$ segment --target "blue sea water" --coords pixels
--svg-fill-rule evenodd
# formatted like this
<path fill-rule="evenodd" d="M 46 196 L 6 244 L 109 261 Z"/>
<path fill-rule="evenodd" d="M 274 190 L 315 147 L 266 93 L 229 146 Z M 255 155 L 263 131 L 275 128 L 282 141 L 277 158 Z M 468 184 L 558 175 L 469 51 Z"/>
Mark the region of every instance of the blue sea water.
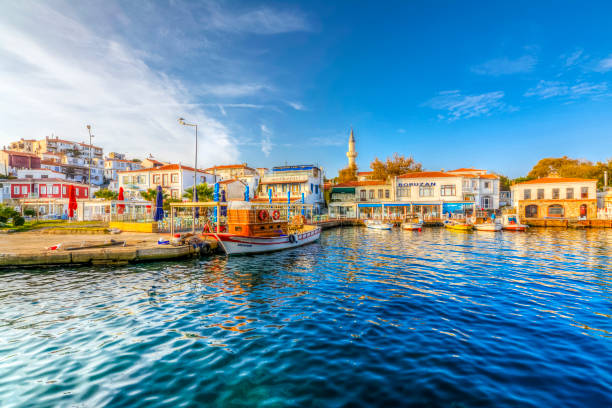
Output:
<path fill-rule="evenodd" d="M 262 255 L 230 258 L 219 256 L 198 260 L 125 266 L 3 271 L 0 275 L 0 407 L 122 406 L 139 407 L 244 406 L 282 406 L 599 407 L 612 406 L 612 230 L 535 230 L 525 233 L 458 232 L 435 228 L 413 232 L 345 228 L 326 231 L 318 243 L 288 251 Z"/>

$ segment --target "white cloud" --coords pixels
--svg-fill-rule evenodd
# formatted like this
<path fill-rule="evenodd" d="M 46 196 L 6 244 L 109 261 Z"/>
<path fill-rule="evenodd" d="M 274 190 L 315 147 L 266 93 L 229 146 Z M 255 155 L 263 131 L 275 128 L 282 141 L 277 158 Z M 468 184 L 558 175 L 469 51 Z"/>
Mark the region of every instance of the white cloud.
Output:
<path fill-rule="evenodd" d="M 565 65 L 566 67 L 570 67 L 576 65 L 579 61 L 583 54 L 583 50 L 578 50 L 568 56 L 564 56 L 565 61 Z"/>
<path fill-rule="evenodd" d="M 608 89 L 608 85 L 606 82 L 596 83 L 580 82 L 573 85 L 569 85 L 566 83 L 555 81 L 547 81 L 541 80 L 536 86 L 527 90 L 524 95 L 528 97 L 537 97 L 541 99 L 547 99 L 555 97 L 562 97 L 570 99 L 577 99 L 583 97 L 596 97 L 605 95 Z"/>
<path fill-rule="evenodd" d="M 472 67 L 472 71 L 477 74 L 486 75 L 497 76 L 510 74 L 523 73 L 532 71 L 538 60 L 533 56 L 527 54 L 516 59 L 510 59 L 505 57 L 489 60 L 482 64 Z"/>
<path fill-rule="evenodd" d="M 307 109 L 305 107 L 302 103 L 298 102 L 294 102 L 288 101 L 287 104 L 297 111 L 303 111 Z"/>
<path fill-rule="evenodd" d="M 220 85 L 216 85 L 202 86 L 198 92 L 204 94 L 212 95 L 220 97 L 227 97 L 229 98 L 247 96 L 256 94 L 268 88 L 267 86 L 259 84 L 224 84 Z"/>
<path fill-rule="evenodd" d="M 606 58 L 602 59 L 599 63 L 596 70 L 604 72 L 612 70 L 612 54 Z"/>
<path fill-rule="evenodd" d="M 439 114 L 438 118 L 452 121 L 463 118 L 468 118 L 482 116 L 487 116 L 494 112 L 506 110 L 506 111 L 515 109 L 503 103 L 504 91 L 498 91 L 474 95 L 463 95 L 457 90 L 440 92 L 437 96 L 422 104 L 434 109 L 446 111 L 446 114 Z"/>
<path fill-rule="evenodd" d="M 140 57 L 138 52 L 116 38 L 109 39 L 92 32 L 84 22 L 48 7 L 43 3 L 12 3 L 0 16 L 0 142 L 4 144 L 20 138 L 41 138 L 52 132 L 66 139 L 84 140 L 86 136 L 85 124 L 92 124 L 96 142 L 108 151 L 115 150 L 141 157 L 148 153 L 170 160 L 189 162 L 193 151 L 193 129 L 180 126 L 177 122 L 179 115 L 199 124 L 200 146 L 200 163 L 205 165 L 223 161 L 237 160 L 239 154 L 225 125 L 208 116 L 203 109 L 194 103 L 193 96 L 182 83 L 150 68 Z"/>
<path fill-rule="evenodd" d="M 261 141 L 261 150 L 267 158 L 270 154 L 273 146 L 271 140 L 271 136 L 272 132 L 264 125 L 263 124 L 260 126 L 262 138 Z"/>

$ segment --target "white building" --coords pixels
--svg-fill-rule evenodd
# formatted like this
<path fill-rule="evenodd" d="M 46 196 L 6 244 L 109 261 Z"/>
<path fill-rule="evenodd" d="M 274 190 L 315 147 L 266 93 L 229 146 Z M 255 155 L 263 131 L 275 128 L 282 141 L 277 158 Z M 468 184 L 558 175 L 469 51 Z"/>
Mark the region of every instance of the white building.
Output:
<path fill-rule="evenodd" d="M 118 172 L 121 171 L 138 170 L 143 168 L 140 162 L 136 162 L 131 160 L 127 160 L 123 158 L 122 154 L 120 159 L 116 153 L 104 159 L 104 178 L 108 181 L 116 181 L 117 179 Z"/>
<path fill-rule="evenodd" d="M 66 179 L 66 177 L 64 173 L 46 168 L 42 168 L 38 169 L 21 169 L 17 170 L 16 174 L 17 178 L 22 179 L 43 179 L 47 178 Z"/>
<path fill-rule="evenodd" d="M 118 188 L 123 188 L 125 199 L 141 199 L 140 192 L 152 189 L 156 189 L 158 185 L 162 186 L 163 191 L 173 198 L 181 199 L 185 190 L 193 186 L 194 178 L 194 169 L 190 167 L 177 164 L 171 164 L 162 166 L 132 170 L 118 172 Z M 197 170 L 197 184 L 205 183 L 210 185 L 214 184 L 214 176 L 201 170 Z"/>
<path fill-rule="evenodd" d="M 323 188 L 323 184 L 324 176 L 322 171 L 319 167 L 312 165 L 298 165 L 294 166 L 280 166 L 274 167 L 259 181 L 258 200 L 263 201 L 268 200 L 268 195 L 270 190 L 274 201 L 279 202 L 287 202 L 289 193 L 292 201 L 301 201 L 303 195 L 305 204 L 312 204 L 315 213 L 320 212 L 324 205 Z"/>

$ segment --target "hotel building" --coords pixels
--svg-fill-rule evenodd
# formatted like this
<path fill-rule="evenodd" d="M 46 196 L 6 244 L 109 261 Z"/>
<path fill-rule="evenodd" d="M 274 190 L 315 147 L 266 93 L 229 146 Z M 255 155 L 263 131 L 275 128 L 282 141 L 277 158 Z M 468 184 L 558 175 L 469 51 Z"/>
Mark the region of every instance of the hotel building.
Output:
<path fill-rule="evenodd" d="M 593 219 L 597 217 L 597 180 L 593 179 L 547 177 L 514 184 L 511 188 L 513 205 L 521 218 L 533 218 Z"/>
<path fill-rule="evenodd" d="M 305 204 L 313 204 L 313 209 L 315 213 L 320 213 L 324 205 L 323 190 L 323 172 L 319 167 L 312 165 L 297 165 L 293 166 L 278 166 L 274 167 L 262 177 L 259 183 L 258 196 L 257 198 L 262 201 L 268 201 L 269 190 L 274 201 L 279 202 L 287 202 L 289 193 L 292 201 L 301 201 L 303 193 Z"/>
<path fill-rule="evenodd" d="M 193 186 L 194 178 L 194 168 L 177 164 L 167 165 L 135 170 L 118 171 L 118 188 L 123 188 L 125 199 L 141 199 L 140 192 L 152 189 L 156 189 L 158 185 L 162 186 L 163 191 L 173 198 L 177 199 L 181 199 L 185 190 Z M 214 184 L 214 175 L 198 169 L 197 174 L 197 184 Z"/>

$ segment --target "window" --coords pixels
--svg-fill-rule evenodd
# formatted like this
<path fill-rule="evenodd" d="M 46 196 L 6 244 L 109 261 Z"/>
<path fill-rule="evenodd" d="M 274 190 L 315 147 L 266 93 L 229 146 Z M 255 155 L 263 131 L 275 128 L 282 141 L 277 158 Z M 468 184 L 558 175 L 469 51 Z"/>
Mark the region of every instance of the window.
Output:
<path fill-rule="evenodd" d="M 360 199 L 363 201 L 367 200 L 366 199 L 366 190 L 360 190 Z"/>
<path fill-rule="evenodd" d="M 441 188 L 441 196 L 455 196 L 456 194 L 456 186 L 454 185 L 442 185 Z"/>
<path fill-rule="evenodd" d="M 524 200 L 528 200 L 531 199 L 531 191 L 530 189 L 527 189 L 523 190 L 523 198 Z"/>
<path fill-rule="evenodd" d="M 544 199 L 545 195 L 545 190 L 543 189 L 537 189 L 536 193 L 537 195 L 537 199 L 542 200 L 540 199 Z"/>
<path fill-rule="evenodd" d="M 284 183 L 282 186 L 282 191 L 283 193 L 286 192 L 286 187 L 287 187 Z"/>
<path fill-rule="evenodd" d="M 41 175 L 42 180 L 43 179 L 48 178 L 48 175 Z"/>
<path fill-rule="evenodd" d="M 178 183 L 179 181 L 179 177 L 178 173 L 175 173 L 171 175 L 171 182 L 174 183 Z"/>
<path fill-rule="evenodd" d="M 19 186 L 13 186 L 13 194 L 19 194 L 20 188 Z"/>
<path fill-rule="evenodd" d="M 385 191 L 385 198 L 388 199 L 390 198 L 390 192 L 387 188 Z"/>
<path fill-rule="evenodd" d="M 129 182 L 129 176 L 124 176 L 122 177 L 123 183 L 124 184 L 128 184 Z"/>
<path fill-rule="evenodd" d="M 167 186 L 168 184 L 168 176 L 167 174 L 163 174 L 162 177 L 162 184 L 163 186 Z"/>
<path fill-rule="evenodd" d="M 315 190 L 316 194 L 319 194 L 319 185 L 317 185 L 315 186 L 316 192 Z"/>
<path fill-rule="evenodd" d="M 464 180 L 463 183 L 463 188 L 465 189 L 469 189 L 470 187 L 470 181 L 468 180 Z"/>
<path fill-rule="evenodd" d="M 490 187 L 490 183 L 489 181 L 485 181 L 484 183 L 484 187 L 485 189 L 489 189 Z"/>
<path fill-rule="evenodd" d="M 146 176 L 144 175 L 139 175 L 138 178 L 138 184 L 145 184 L 146 182 Z"/>
<path fill-rule="evenodd" d="M 434 194 L 434 190 L 433 186 L 419 186 L 419 196 L 422 197 L 432 197 Z"/>
<path fill-rule="evenodd" d="M 560 193 L 560 189 L 558 188 L 553 188 L 552 193 L 552 199 L 559 199 Z"/>
<path fill-rule="evenodd" d="M 573 199 L 574 197 L 574 189 L 572 188 L 566 188 L 566 199 Z"/>
<path fill-rule="evenodd" d="M 311 182 L 310 187 L 310 193 L 314 192 L 314 186 Z"/>
<path fill-rule="evenodd" d="M 153 184 L 160 184 L 160 176 L 159 174 L 155 174 L 154 176 L 153 174 Z"/>
<path fill-rule="evenodd" d="M 52 190 L 54 195 L 58 195 L 59 193 L 59 186 L 55 185 L 56 186 L 53 186 Z"/>
<path fill-rule="evenodd" d="M 66 186 L 62 186 L 62 194 L 64 194 L 65 196 L 66 192 Z"/>
<path fill-rule="evenodd" d="M 554 205 L 550 205 L 548 208 L 548 216 L 551 217 L 562 217 L 564 214 L 564 207 L 560 205 L 556 204 Z"/>
<path fill-rule="evenodd" d="M 41 185 L 40 188 L 40 194 L 47 194 L 47 189 L 46 185 Z"/>
<path fill-rule="evenodd" d="M 75 188 L 75 195 L 78 197 L 80 194 L 80 188 Z"/>
<path fill-rule="evenodd" d="M 371 189 L 370 191 L 369 189 L 369 199 L 374 199 L 375 197 L 375 191 Z"/>
<path fill-rule="evenodd" d="M 584 199 L 588 199 L 588 187 L 581 187 L 581 198 Z"/>
<path fill-rule="evenodd" d="M 27 194 L 28 192 L 28 187 L 26 186 L 22 186 L 21 189 L 21 193 L 23 194 Z"/>
<path fill-rule="evenodd" d="M 33 178 L 33 175 L 31 174 L 27 174 L 26 173 L 25 178 Z"/>
<path fill-rule="evenodd" d="M 381 199 L 383 198 L 383 189 L 378 189 L 378 198 Z"/>
<path fill-rule="evenodd" d="M 410 188 L 406 187 L 400 187 L 397 189 L 397 193 L 398 197 L 410 197 Z"/>
<path fill-rule="evenodd" d="M 171 193 L 172 198 L 178 198 L 178 190 L 172 190 Z"/>
<path fill-rule="evenodd" d="M 489 209 L 491 206 L 491 198 L 487 196 L 483 197 L 482 197 L 481 201 L 481 205 L 483 209 Z"/>

